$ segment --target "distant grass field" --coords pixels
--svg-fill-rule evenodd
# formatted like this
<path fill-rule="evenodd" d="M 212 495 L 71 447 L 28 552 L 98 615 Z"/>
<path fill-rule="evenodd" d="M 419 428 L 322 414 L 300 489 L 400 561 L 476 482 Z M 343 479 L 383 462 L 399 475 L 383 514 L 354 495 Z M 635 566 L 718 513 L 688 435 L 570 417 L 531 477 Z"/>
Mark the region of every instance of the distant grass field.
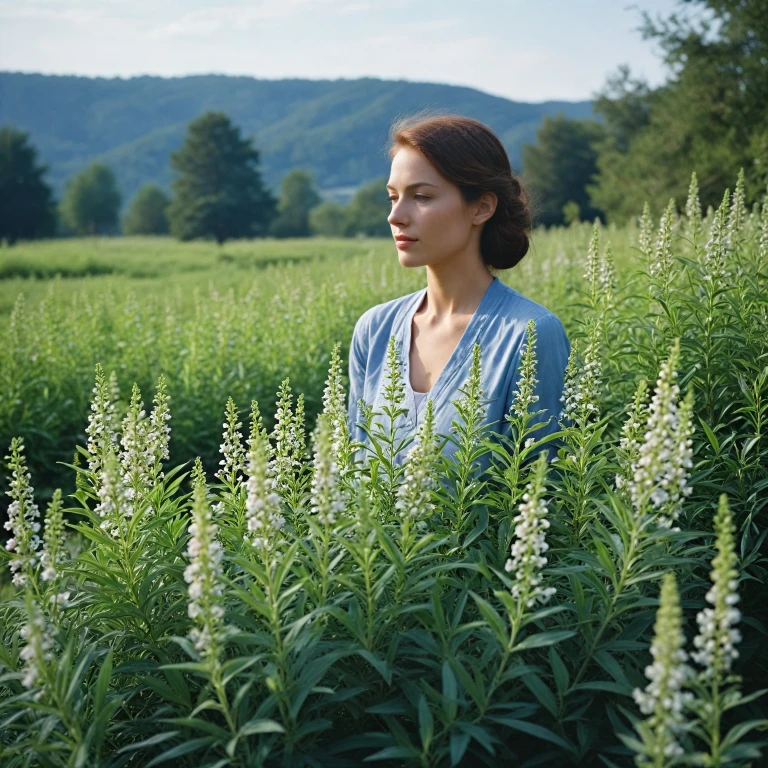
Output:
<path fill-rule="evenodd" d="M 272 423 L 275 396 L 281 381 L 287 376 L 295 393 L 303 393 L 309 423 L 319 414 L 327 366 L 334 343 L 340 342 L 346 359 L 355 321 L 367 308 L 425 286 L 425 269 L 403 269 L 390 239 L 314 239 L 233 241 L 219 247 L 213 242 L 180 243 L 170 238 L 88 238 L 24 243 L 0 251 L 0 440 L 6 447 L 13 436 L 25 437 L 42 499 L 48 497 L 56 485 L 72 482 L 70 473 L 55 462 L 70 461 L 75 443 L 83 444 L 95 364 L 117 372 L 126 409 L 132 383 L 138 382 L 148 406 L 158 375 L 165 374 L 174 403 L 173 460 L 182 461 L 201 455 L 206 463 L 214 462 L 223 405 L 230 394 L 245 414 L 252 398 L 259 400 L 267 425 Z M 577 294 L 591 227 L 585 224 L 571 229 L 535 234 L 531 252 L 516 269 L 500 275 L 504 281 L 557 313 L 572 333 L 580 311 Z M 610 229 L 604 233 L 616 243 L 620 263 L 628 271 L 640 256 L 630 247 L 631 230 Z"/>
<path fill-rule="evenodd" d="M 396 259 L 395 249 L 391 241 L 383 239 L 308 239 L 232 241 L 220 247 L 210 241 L 182 243 L 169 237 L 94 237 L 29 242 L 0 248 L 0 317 L 6 318 L 20 292 L 33 302 L 48 294 L 53 283 L 57 297 L 65 298 L 84 290 L 90 292 L 118 288 L 122 291 L 139 289 L 143 292 L 163 293 L 170 287 L 188 288 L 195 284 L 206 285 L 212 280 L 219 286 L 237 286 L 260 278 L 272 268 L 313 264 L 323 272 L 322 264 L 332 270 L 345 260 L 371 252 L 382 260 L 388 255 Z"/>

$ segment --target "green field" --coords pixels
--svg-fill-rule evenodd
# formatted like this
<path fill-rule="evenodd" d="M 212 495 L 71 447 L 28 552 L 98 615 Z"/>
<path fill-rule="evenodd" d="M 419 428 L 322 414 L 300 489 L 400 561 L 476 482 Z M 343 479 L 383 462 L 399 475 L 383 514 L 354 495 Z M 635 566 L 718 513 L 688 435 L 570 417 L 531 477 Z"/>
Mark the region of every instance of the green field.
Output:
<path fill-rule="evenodd" d="M 258 399 L 270 427 L 276 393 L 282 378 L 289 377 L 294 391 L 305 393 L 307 413 L 313 422 L 321 406 L 321 395 L 333 344 L 340 341 L 345 358 L 355 321 L 370 306 L 421 288 L 425 283 L 425 271 L 401 268 L 391 240 L 312 240 L 232 242 L 221 248 L 209 243 L 180 244 L 168 238 L 103 238 L 39 242 L 0 250 L 0 276 L 26 271 L 31 276 L 0 279 L 1 338 L 0 363 L 4 397 L 0 412 L 0 441 L 7 445 L 13 435 L 25 437 L 42 497 L 49 498 L 55 486 L 71 487 L 72 477 L 55 462 L 71 461 L 75 443 L 84 444 L 84 431 L 96 363 L 119 374 L 125 408 L 133 381 L 149 394 L 161 372 L 167 376 L 175 407 L 173 461 L 190 461 L 200 454 L 209 468 L 216 463 L 220 414 L 229 395 L 246 414 L 252 398 Z M 590 228 L 584 224 L 580 230 L 540 235 L 534 242 L 532 253 L 513 274 L 500 276 L 522 292 L 557 312 L 572 333 L 579 333 L 572 319 L 579 315 L 577 288 L 581 282 L 579 261 L 586 250 Z M 628 247 L 626 231 L 609 234 L 622 248 L 619 259 L 628 268 L 642 258 Z"/>
<path fill-rule="evenodd" d="M 768 203 L 748 214 L 735 198 L 703 222 L 673 213 L 621 229 L 582 224 L 535 234 L 530 255 L 500 279 L 558 314 L 573 345 L 560 447 L 551 463 L 530 460 L 531 407 L 513 415 L 512 439 L 496 449 L 478 439 L 477 367 L 469 372 L 456 462 L 439 459 L 428 425 L 405 467 L 394 465 L 396 436 L 369 422 L 379 452 L 360 462 L 344 426 L 347 354 L 355 321 L 368 307 L 423 287 L 426 273 L 402 268 L 389 240 L 317 240 L 179 244 L 166 239 L 110 239 L 43 242 L 0 250 L 0 442 L 9 447 L 5 484 L 12 497 L 10 549 L 1 550 L 14 575 L 0 599 L 0 763 L 4 766 L 357 766 L 367 760 L 406 766 L 502 765 L 615 766 L 672 764 L 653 754 L 678 751 L 706 765 L 760 765 L 760 736 L 748 723 L 765 728 L 768 706 L 757 692 L 768 685 L 765 648 L 768 505 Z M 161 374 L 170 398 L 170 457 L 165 460 L 151 401 Z M 27 467 L 47 535 L 37 543 Z M 496 459 L 489 474 L 476 478 L 472 463 L 490 449 Z M 78 473 L 69 464 L 79 445 Z M 114 370 L 120 393 L 107 381 Z"/>

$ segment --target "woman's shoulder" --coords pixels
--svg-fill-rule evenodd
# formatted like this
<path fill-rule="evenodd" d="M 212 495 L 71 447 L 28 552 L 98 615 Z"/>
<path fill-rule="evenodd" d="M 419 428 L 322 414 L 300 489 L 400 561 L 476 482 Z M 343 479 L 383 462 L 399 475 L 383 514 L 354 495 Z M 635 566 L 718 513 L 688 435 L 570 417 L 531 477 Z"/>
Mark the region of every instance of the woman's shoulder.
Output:
<path fill-rule="evenodd" d="M 532 319 L 538 328 L 563 328 L 563 324 L 554 312 L 499 280 L 501 296 L 501 300 L 496 310 L 495 314 L 507 321 L 525 324 Z"/>
<path fill-rule="evenodd" d="M 420 289 L 411 293 L 375 305 L 366 310 L 359 318 L 355 327 L 355 333 L 376 331 L 381 328 L 391 329 L 399 313 L 424 290 Z"/>

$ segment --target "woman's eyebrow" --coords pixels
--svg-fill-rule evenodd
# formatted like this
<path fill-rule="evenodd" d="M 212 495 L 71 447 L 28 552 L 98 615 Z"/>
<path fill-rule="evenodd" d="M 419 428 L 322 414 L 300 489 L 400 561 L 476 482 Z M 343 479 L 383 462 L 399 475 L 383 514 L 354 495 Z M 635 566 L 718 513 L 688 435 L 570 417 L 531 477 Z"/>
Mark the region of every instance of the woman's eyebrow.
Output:
<path fill-rule="evenodd" d="M 437 185 L 427 182 L 416 182 L 406 187 L 406 191 L 414 188 L 420 186 L 431 186 L 436 187 Z M 386 186 L 387 189 L 394 189 L 396 188 L 388 184 Z"/>

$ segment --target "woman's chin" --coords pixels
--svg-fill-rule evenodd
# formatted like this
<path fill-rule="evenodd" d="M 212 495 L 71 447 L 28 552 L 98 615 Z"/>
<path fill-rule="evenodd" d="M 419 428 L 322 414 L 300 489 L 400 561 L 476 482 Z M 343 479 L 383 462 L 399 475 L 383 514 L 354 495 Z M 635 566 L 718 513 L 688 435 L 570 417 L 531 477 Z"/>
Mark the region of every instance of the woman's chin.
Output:
<path fill-rule="evenodd" d="M 412 268 L 427 266 L 423 258 L 412 255 L 402 251 L 398 251 L 398 256 L 401 266 Z"/>

